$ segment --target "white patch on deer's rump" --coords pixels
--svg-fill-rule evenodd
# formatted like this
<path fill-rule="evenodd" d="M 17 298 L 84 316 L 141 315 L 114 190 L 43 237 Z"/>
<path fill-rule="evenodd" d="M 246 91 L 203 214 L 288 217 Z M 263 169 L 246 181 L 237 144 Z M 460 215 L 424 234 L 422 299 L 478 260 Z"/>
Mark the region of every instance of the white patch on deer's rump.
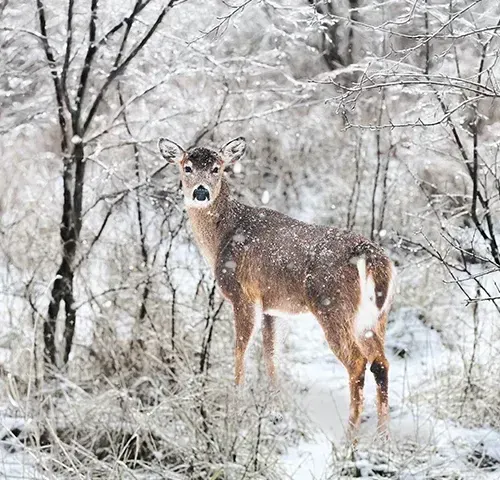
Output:
<path fill-rule="evenodd" d="M 375 284 L 371 275 L 367 275 L 366 268 L 366 259 L 363 257 L 359 257 L 356 262 L 356 264 L 359 274 L 360 280 L 360 301 L 357 312 L 355 322 L 355 331 L 357 336 L 362 335 L 366 330 L 371 330 L 375 327 L 379 317 L 380 312 L 376 305 Z"/>
<path fill-rule="evenodd" d="M 387 312 L 391 306 L 394 294 L 396 278 L 396 271 L 394 265 L 391 261 L 391 275 L 389 283 L 388 289 L 384 303 L 381 309 L 381 312 Z"/>

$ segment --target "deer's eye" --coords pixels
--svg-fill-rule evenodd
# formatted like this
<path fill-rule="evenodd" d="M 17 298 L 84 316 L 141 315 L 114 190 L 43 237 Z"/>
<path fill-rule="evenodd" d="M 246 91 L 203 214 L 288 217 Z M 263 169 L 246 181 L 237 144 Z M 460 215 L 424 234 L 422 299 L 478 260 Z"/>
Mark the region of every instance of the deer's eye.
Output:
<path fill-rule="evenodd" d="M 219 172 L 219 168 L 220 167 L 216 166 L 212 169 L 212 173 L 214 174 L 218 174 Z"/>
<path fill-rule="evenodd" d="M 185 166 L 184 169 L 185 173 L 192 173 L 192 168 L 189 166 Z"/>

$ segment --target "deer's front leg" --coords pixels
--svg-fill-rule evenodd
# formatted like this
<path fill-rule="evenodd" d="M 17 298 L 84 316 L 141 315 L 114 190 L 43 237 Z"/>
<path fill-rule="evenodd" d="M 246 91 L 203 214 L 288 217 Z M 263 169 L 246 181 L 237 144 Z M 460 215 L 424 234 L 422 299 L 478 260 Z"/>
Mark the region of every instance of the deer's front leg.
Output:
<path fill-rule="evenodd" d="M 244 382 L 245 367 L 244 363 L 246 351 L 251 338 L 255 323 L 255 309 L 254 305 L 246 301 L 241 300 L 233 303 L 234 314 L 235 318 L 235 381 L 236 385 L 240 385 Z"/>

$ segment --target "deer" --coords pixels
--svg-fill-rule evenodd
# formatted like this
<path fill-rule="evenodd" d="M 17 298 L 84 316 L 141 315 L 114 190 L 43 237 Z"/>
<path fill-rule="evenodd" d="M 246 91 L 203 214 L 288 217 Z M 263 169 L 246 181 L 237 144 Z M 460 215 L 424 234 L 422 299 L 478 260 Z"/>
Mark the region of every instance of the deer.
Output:
<path fill-rule="evenodd" d="M 248 206 L 232 198 L 225 172 L 245 155 L 246 140 L 239 136 L 218 149 L 196 147 L 186 150 L 171 140 L 159 138 L 158 150 L 167 162 L 178 166 L 185 205 L 196 243 L 209 266 L 224 297 L 233 305 L 235 332 L 234 359 L 235 385 L 242 385 L 245 373 L 245 354 L 257 321 L 262 324 L 262 346 L 265 366 L 272 385 L 276 385 L 275 349 L 276 335 L 276 320 L 283 317 L 288 319 L 312 313 L 321 326 L 330 349 L 347 370 L 349 377 L 350 405 L 348 437 L 354 439 L 361 423 L 365 374 L 368 362 L 377 386 L 378 431 L 388 435 L 388 382 L 389 364 L 384 352 L 384 340 L 388 313 L 393 299 L 395 272 L 393 264 L 380 246 L 356 233 L 329 226 L 304 223 L 269 208 Z"/>

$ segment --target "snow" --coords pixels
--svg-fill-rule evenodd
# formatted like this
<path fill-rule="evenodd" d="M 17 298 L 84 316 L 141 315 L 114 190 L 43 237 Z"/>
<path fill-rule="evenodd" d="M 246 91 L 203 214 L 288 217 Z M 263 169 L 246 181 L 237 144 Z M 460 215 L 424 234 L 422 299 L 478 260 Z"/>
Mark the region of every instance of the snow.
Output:
<path fill-rule="evenodd" d="M 398 469 L 401 478 L 424 479 L 429 471 L 466 474 L 473 470 L 466 459 L 481 445 L 481 451 L 500 462 L 500 433 L 487 429 L 469 429 L 453 425 L 448 421 L 435 418 L 428 404 L 408 402 L 408 393 L 418 392 L 419 386 L 429 378 L 429 372 L 438 369 L 449 360 L 449 354 L 443 346 L 436 331 L 424 325 L 419 310 L 404 308 L 395 313 L 387 331 L 387 349 L 390 365 L 390 383 L 391 439 L 385 447 L 375 438 L 376 424 L 375 394 L 376 388 L 371 373 L 367 371 L 365 389 L 365 404 L 356 464 L 361 473 L 370 476 L 373 468 L 379 472 L 384 463 L 384 455 L 388 456 L 389 468 Z M 282 354 L 283 365 L 281 370 L 287 373 L 287 377 L 298 384 L 299 402 L 304 414 L 308 417 L 313 433 L 312 438 L 307 438 L 287 450 L 280 460 L 289 478 L 296 480 L 318 480 L 330 478 L 335 465 L 335 453 L 346 449 L 345 430 L 349 413 L 348 377 L 344 368 L 331 353 L 318 322 L 311 317 L 292 324 L 282 325 L 282 329 L 287 331 L 286 346 Z M 407 458 L 413 448 L 427 452 L 422 460 L 412 455 L 412 460 L 400 461 Z M 498 478 L 499 473 L 484 471 L 479 475 L 476 470 L 474 478 Z M 403 349 L 406 353 L 403 359 L 400 355 Z M 378 442 L 383 452 L 376 450 Z M 344 457 L 341 463 L 348 463 Z"/>
<path fill-rule="evenodd" d="M 355 466 L 365 478 L 386 471 L 404 478 L 500 478 L 495 462 L 500 461 L 499 423 L 491 415 L 459 411 L 472 373 L 469 410 L 495 411 L 498 406 L 498 313 L 484 297 L 498 293 L 499 275 L 482 276 L 487 268 L 498 269 L 488 244 L 470 220 L 472 180 L 449 127 L 454 123 L 470 161 L 475 150 L 469 126 L 478 126 L 479 189 L 489 208 L 477 207 L 479 222 L 487 229 L 486 215 L 492 215 L 491 236 L 498 232 L 497 164 L 499 119 L 493 96 L 476 95 L 458 85 L 478 76 L 479 55 L 490 40 L 481 92 L 498 83 L 497 1 L 473 2 L 443 31 L 451 2 L 386 2 L 384 8 L 370 1 L 360 8 L 353 53 L 354 64 L 331 71 L 321 54 L 326 26 L 337 18 L 340 39 L 350 23 L 346 4 L 330 17 L 306 2 L 256 2 L 241 11 L 219 35 L 198 37 L 234 9 L 223 2 L 182 2 L 165 17 L 163 27 L 120 79 L 132 133 L 125 131 L 114 82 L 85 136 L 86 172 L 82 259 L 75 294 L 78 318 L 69 377 L 77 383 L 88 375 L 74 359 L 84 358 L 103 328 L 114 332 L 102 336 L 112 355 L 134 327 L 146 277 L 152 281 L 146 334 L 169 338 L 159 327 L 167 328 L 174 286 L 180 335 L 187 334 L 188 356 L 196 351 L 207 305 L 194 304 L 212 284 L 213 277 L 199 271 L 200 258 L 186 238 L 173 244 L 165 241 L 175 228 L 182 205 L 176 194 L 178 181 L 171 168 L 161 178 L 150 175 L 163 163 L 154 142 L 163 134 L 188 144 L 204 131 L 201 143 L 218 145 L 240 133 L 248 136 L 252 154 L 233 167 L 238 194 L 251 205 L 263 204 L 307 221 L 339 226 L 349 225 L 359 232 L 375 234 L 407 270 L 401 277 L 401 288 L 388 324 L 386 347 L 390 362 L 391 441 L 382 448 L 373 438 L 376 424 L 375 387 L 372 375 L 367 371 L 361 441 L 354 459 L 343 451 L 349 404 L 346 369 L 333 356 L 315 318 L 286 318 L 288 334 L 278 371 L 293 392 L 285 399 L 291 407 L 297 401 L 307 426 L 298 444 L 290 442 L 280 461 L 290 479 L 340 478 L 343 465 Z M 39 30 L 31 2 L 0 2 L 4 54 L 0 60 L 2 108 L 0 116 L 0 328 L 0 367 L 20 379 L 19 405 L 26 400 L 21 388 L 32 373 L 35 349 L 42 341 L 33 334 L 43 320 L 61 251 L 59 231 L 62 196 L 60 137 L 52 80 L 41 48 L 26 32 Z M 36 450 L 9 436 L 7 431 L 24 424 L 19 412 L 0 410 L 0 478 L 41 478 Z M 119 203 L 90 256 L 87 250 L 118 191 L 138 192 L 143 202 L 145 238 L 151 261 L 146 266 L 139 252 L 135 201 Z M 383 79 L 395 82 L 424 70 L 425 46 L 431 47 L 430 75 L 455 83 L 429 91 L 429 85 L 359 91 L 355 84 Z M 60 70 L 64 56 L 67 2 L 57 1 L 50 4 L 48 34 Z M 82 9 L 80 22 L 73 22 L 75 39 L 67 92 L 73 102 L 85 50 L 88 22 Z M 474 281 L 459 284 L 478 305 L 477 316 L 455 284 L 456 295 L 450 295 L 450 275 L 442 261 L 461 266 L 460 253 L 466 253 L 467 267 L 487 291 L 476 293 Z M 88 112 L 96 87 L 105 83 L 118 41 L 106 44 L 93 67 L 82 112 Z M 222 378 L 233 366 L 228 353 L 231 319 L 228 314 L 219 325 L 227 337 L 219 337 L 211 355 L 215 370 Z M 113 1 L 99 7 L 99 32 L 104 32 L 130 11 L 128 3 Z M 400 248 L 393 243 L 398 236 L 423 243 L 442 260 L 432 263 L 415 244 Z M 126 45 L 136 45 L 155 14 L 145 12 Z M 353 91 L 340 94 L 334 87 L 313 82 L 328 79 L 352 83 Z M 441 34 L 422 42 L 424 12 L 431 31 Z M 140 162 L 140 178 L 151 188 L 136 190 L 135 161 Z M 169 210 L 153 196 L 160 189 L 176 209 Z M 469 252 L 486 258 L 483 270 L 469 262 Z M 451 115 L 445 118 L 434 93 L 440 94 Z M 75 146 L 84 141 L 69 128 L 66 135 Z M 416 126 L 444 118 L 434 129 Z M 392 33 L 380 28 L 390 17 Z M 408 126 L 379 130 L 379 124 Z M 245 235 L 237 233 L 232 239 L 244 243 Z M 172 246 L 167 266 L 161 260 Z M 381 172 L 387 159 L 387 177 L 379 177 Z M 456 272 L 462 282 L 470 273 Z M 294 262 L 286 264 L 293 275 Z M 237 143 L 236 156 L 244 147 Z M 325 296 L 323 306 L 333 301 Z"/>
<path fill-rule="evenodd" d="M 262 204 L 266 205 L 269 203 L 270 199 L 270 195 L 269 191 L 265 190 L 262 194 L 261 199 Z"/>
<path fill-rule="evenodd" d="M 18 438 L 10 432 L 20 431 L 22 436 L 25 431 L 25 422 L 20 418 L 10 415 L 5 409 L 0 412 L 0 423 L 1 427 L 0 434 L 0 479 L 13 480 L 17 479 L 22 480 L 43 479 L 48 477 L 41 474 L 37 466 L 36 459 L 29 454 L 24 448 Z"/>
<path fill-rule="evenodd" d="M 0 479 L 11 480 L 17 479 L 22 480 L 41 479 L 48 478 L 40 473 L 36 468 L 36 463 L 33 458 L 23 451 L 10 452 L 0 447 Z"/>

